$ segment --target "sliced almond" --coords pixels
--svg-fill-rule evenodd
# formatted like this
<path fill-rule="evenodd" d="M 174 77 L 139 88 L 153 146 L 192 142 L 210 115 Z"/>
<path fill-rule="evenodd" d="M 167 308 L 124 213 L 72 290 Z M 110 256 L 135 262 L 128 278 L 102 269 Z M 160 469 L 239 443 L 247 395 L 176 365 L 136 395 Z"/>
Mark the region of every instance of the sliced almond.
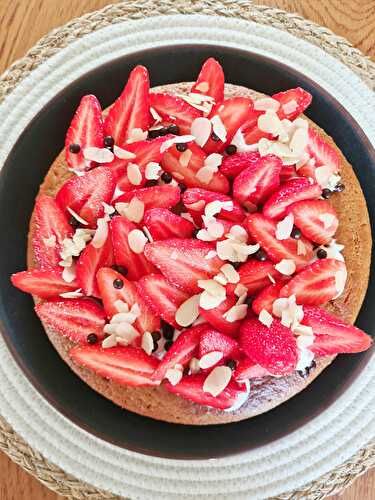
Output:
<path fill-rule="evenodd" d="M 116 325 L 116 336 L 120 337 L 127 341 L 129 344 L 139 337 L 139 333 L 130 323 L 124 322 Z"/>
<path fill-rule="evenodd" d="M 201 369 L 206 369 L 210 368 L 218 363 L 223 357 L 223 353 L 219 351 L 212 351 L 202 356 L 199 361 L 199 365 Z"/>
<path fill-rule="evenodd" d="M 347 277 L 347 271 L 345 270 L 340 270 L 335 273 L 335 286 L 337 291 L 337 295 L 336 296 L 332 298 L 334 299 L 338 298 L 343 292 L 344 291 Z"/>
<path fill-rule="evenodd" d="M 201 148 L 205 145 L 210 136 L 212 128 L 212 125 L 209 119 L 202 117 L 200 117 L 195 119 L 192 123 L 191 128 L 191 134 L 195 137 L 195 141 Z"/>
<path fill-rule="evenodd" d="M 196 358 L 194 357 L 190 360 L 189 365 L 190 373 L 193 374 L 199 373 L 200 369 L 199 360 Z"/>
<path fill-rule="evenodd" d="M 187 167 L 189 164 L 190 160 L 192 156 L 192 151 L 189 149 L 187 149 L 180 155 L 179 162 L 182 165 L 180 166 Z"/>
<path fill-rule="evenodd" d="M 129 160 L 136 158 L 136 155 L 132 152 L 115 145 L 114 144 L 113 151 L 115 156 L 120 159 Z"/>
<path fill-rule="evenodd" d="M 294 260 L 290 259 L 282 259 L 279 263 L 275 264 L 274 268 L 282 274 L 288 276 L 292 275 L 295 271 L 296 270 L 296 266 Z"/>
<path fill-rule="evenodd" d="M 218 200 L 214 200 L 214 201 L 207 203 L 205 207 L 205 215 L 208 217 L 213 217 L 218 214 L 219 214 L 222 208 L 222 202 Z"/>
<path fill-rule="evenodd" d="M 180 181 L 183 181 L 185 179 L 184 175 L 179 172 L 175 171 L 172 171 L 171 174 L 173 177 L 174 178 Z"/>
<path fill-rule="evenodd" d="M 281 124 L 280 120 L 275 112 L 271 111 L 268 111 L 258 117 L 258 126 L 261 131 L 277 136 L 279 133 L 281 128 Z"/>
<path fill-rule="evenodd" d="M 254 110 L 261 111 L 272 111 L 276 112 L 280 109 L 280 104 L 277 100 L 270 97 L 264 97 L 266 98 L 261 98 L 255 101 L 254 104 Z"/>
<path fill-rule="evenodd" d="M 114 155 L 109 149 L 105 148 L 100 148 L 92 146 L 91 147 L 87 147 L 83 149 L 83 155 L 86 160 L 93 161 L 100 164 L 113 162 L 114 156 Z"/>
<path fill-rule="evenodd" d="M 153 107 L 150 107 L 150 113 L 153 118 L 155 121 L 156 122 L 161 122 L 162 120 L 162 118 L 161 117 Z"/>
<path fill-rule="evenodd" d="M 210 88 L 208 82 L 204 82 L 204 81 L 195 86 L 196 89 L 202 92 L 207 92 L 209 89 Z"/>
<path fill-rule="evenodd" d="M 247 294 L 248 290 L 246 286 L 239 282 L 234 291 L 234 292 L 237 297 L 241 297 L 243 294 Z"/>
<path fill-rule="evenodd" d="M 108 237 L 109 231 L 108 226 L 108 222 L 106 218 L 99 218 L 97 221 L 97 229 L 91 243 L 93 247 L 98 249 L 102 247 L 105 243 Z"/>
<path fill-rule="evenodd" d="M 209 184 L 211 181 L 214 175 L 214 174 L 210 168 L 211 167 L 203 166 L 195 174 L 197 179 L 204 184 Z"/>
<path fill-rule="evenodd" d="M 145 206 L 144 207 L 144 203 L 135 196 L 134 196 L 129 203 L 125 203 L 121 202 L 116 203 L 115 207 L 119 214 L 126 217 L 130 221 L 138 223 L 143 219 Z"/>
<path fill-rule="evenodd" d="M 209 280 L 198 280 L 197 283 L 198 287 L 206 291 L 215 297 L 218 297 L 225 298 L 226 294 L 226 290 L 224 286 L 221 285 L 216 281 L 212 279 L 207 279 Z"/>
<path fill-rule="evenodd" d="M 203 391 L 208 393 L 215 397 L 217 396 L 226 388 L 230 381 L 232 376 L 232 371 L 229 367 L 225 366 L 218 366 L 213 369 L 207 377 L 204 382 L 203 387 Z"/>
<path fill-rule="evenodd" d="M 116 336 L 112 334 L 113 335 L 111 335 L 103 340 L 102 343 L 102 347 L 105 348 L 109 348 L 113 347 L 117 345 L 117 341 Z"/>
<path fill-rule="evenodd" d="M 225 127 L 219 115 L 216 115 L 211 118 L 211 122 L 213 127 L 213 131 L 222 142 L 225 142 L 227 138 L 227 132 Z"/>
<path fill-rule="evenodd" d="M 219 273 L 213 277 L 213 279 L 223 286 L 227 285 L 228 281 L 224 274 L 221 272 Z"/>
<path fill-rule="evenodd" d="M 166 372 L 165 377 L 173 386 L 177 385 L 180 381 L 182 379 L 183 373 L 181 370 L 174 368 L 169 368 Z"/>
<path fill-rule="evenodd" d="M 84 295 L 81 288 L 78 289 L 74 291 L 68 292 L 67 292 L 59 294 L 60 297 L 65 298 L 71 299 L 83 297 Z"/>
<path fill-rule="evenodd" d="M 142 229 L 144 233 L 149 241 L 150 242 L 152 243 L 154 240 L 151 233 L 150 233 L 149 229 L 145 226 L 143 226 Z"/>
<path fill-rule="evenodd" d="M 301 335 L 297 337 L 296 342 L 298 348 L 301 349 L 301 350 L 311 346 L 314 342 L 314 338 L 313 336 L 305 335 Z"/>
<path fill-rule="evenodd" d="M 194 295 L 182 303 L 177 310 L 175 315 L 175 319 L 178 325 L 185 327 L 189 326 L 196 320 L 199 315 L 199 305 L 200 295 Z"/>
<path fill-rule="evenodd" d="M 88 225 L 88 222 L 77 214 L 75 211 L 68 206 L 67 209 L 70 214 L 79 222 L 83 225 Z"/>
<path fill-rule="evenodd" d="M 332 171 L 331 173 L 331 168 L 324 165 L 320 166 L 315 169 L 315 178 L 317 182 L 322 188 L 326 187 L 329 181 Z"/>
<path fill-rule="evenodd" d="M 200 299 L 199 304 L 202 309 L 207 310 L 215 309 L 217 307 L 225 300 L 225 297 L 215 296 L 206 291 L 203 291 L 200 295 Z"/>
<path fill-rule="evenodd" d="M 154 343 L 153 338 L 150 332 L 146 331 L 144 333 L 142 337 L 141 346 L 144 351 L 150 356 L 154 348 Z"/>
<path fill-rule="evenodd" d="M 238 283 L 240 279 L 239 273 L 236 270 L 231 264 L 228 263 L 223 265 L 220 269 L 221 271 L 225 276 L 229 283 Z"/>
<path fill-rule="evenodd" d="M 119 299 L 114 302 L 114 305 L 118 312 L 125 312 L 123 313 L 129 312 L 129 307 L 127 303 Z"/>
<path fill-rule="evenodd" d="M 203 216 L 203 219 L 205 223 L 207 231 L 211 237 L 212 236 L 215 239 L 221 238 L 223 236 L 224 232 L 224 228 L 223 224 L 217 221 L 214 217 L 210 218 Z"/>
<path fill-rule="evenodd" d="M 223 155 L 216 153 L 212 153 L 206 157 L 204 161 L 204 165 L 210 168 L 213 172 L 217 172 L 218 168 L 221 164 L 223 159 Z"/>
<path fill-rule="evenodd" d="M 288 308 L 289 307 L 289 303 L 287 298 L 277 298 L 273 303 L 272 308 L 272 313 L 276 316 L 280 318 L 281 318 L 282 314 L 282 312 Z"/>
<path fill-rule="evenodd" d="M 202 241 L 210 242 L 216 240 L 216 238 L 209 233 L 206 229 L 202 229 L 198 231 L 196 235 L 196 238 L 201 240 Z"/>
<path fill-rule="evenodd" d="M 217 252 L 213 250 L 210 250 L 205 256 L 204 258 L 208 260 L 209 260 L 216 257 L 217 256 Z"/>
<path fill-rule="evenodd" d="M 291 150 L 294 154 L 298 155 L 302 154 L 306 147 L 308 143 L 308 132 L 306 129 L 302 128 L 297 128 L 293 134 L 289 144 L 289 146 Z"/>
<path fill-rule="evenodd" d="M 312 336 L 314 336 L 313 329 L 310 327 L 306 325 L 299 324 L 293 328 L 293 332 L 297 335 Z"/>
<path fill-rule="evenodd" d="M 300 240 L 297 240 L 297 255 L 306 255 L 307 253 L 306 245 Z"/>
<path fill-rule="evenodd" d="M 284 240 L 289 238 L 292 232 L 294 224 L 294 218 L 293 214 L 288 214 L 286 217 L 277 223 L 275 235 L 277 240 Z"/>
<path fill-rule="evenodd" d="M 138 165 L 134 163 L 129 163 L 127 167 L 127 176 L 130 183 L 134 185 L 140 185 L 142 181 L 142 174 Z"/>
<path fill-rule="evenodd" d="M 140 128 L 133 128 L 130 133 L 127 143 L 131 143 L 145 140 L 147 139 L 148 133 L 147 131 L 144 131 Z"/>
<path fill-rule="evenodd" d="M 75 265 L 70 266 L 64 267 L 62 274 L 62 277 L 65 282 L 70 283 L 76 278 L 76 270 Z"/>
<path fill-rule="evenodd" d="M 283 112 L 287 115 L 296 111 L 298 105 L 296 100 L 293 99 L 282 105 Z"/>
<path fill-rule="evenodd" d="M 143 253 L 144 249 L 145 246 L 148 241 L 148 240 L 142 231 L 138 229 L 133 229 L 135 230 L 130 231 L 128 235 L 128 240 L 129 246 L 132 251 L 137 254 Z"/>
<path fill-rule="evenodd" d="M 245 318 L 247 314 L 248 308 L 247 304 L 238 304 L 240 305 L 235 305 L 230 308 L 223 316 L 228 322 L 233 322 L 244 319 Z"/>
<path fill-rule="evenodd" d="M 160 164 L 156 162 L 150 162 L 146 165 L 145 174 L 145 178 L 148 180 L 158 180 L 162 171 L 161 168 Z"/>
<path fill-rule="evenodd" d="M 248 234 L 247 232 L 242 226 L 238 225 L 233 225 L 230 230 L 228 235 L 227 236 L 228 238 L 236 240 L 245 244 L 248 238 Z"/>
<path fill-rule="evenodd" d="M 259 321 L 267 327 L 269 328 L 271 325 L 273 321 L 273 317 L 272 316 L 267 310 L 263 309 L 262 309 L 258 317 Z"/>

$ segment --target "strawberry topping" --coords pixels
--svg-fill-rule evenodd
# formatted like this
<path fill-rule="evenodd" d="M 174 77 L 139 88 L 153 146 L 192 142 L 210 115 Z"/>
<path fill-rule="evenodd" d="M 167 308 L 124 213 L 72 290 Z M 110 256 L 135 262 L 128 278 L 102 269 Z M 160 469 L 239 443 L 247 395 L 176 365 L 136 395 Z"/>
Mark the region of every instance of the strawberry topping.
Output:
<path fill-rule="evenodd" d="M 221 102 L 224 98 L 224 74 L 221 65 L 214 58 L 210 58 L 205 61 L 202 67 L 196 82 L 191 88 L 191 92 L 203 94 L 212 97 L 216 102 Z"/>

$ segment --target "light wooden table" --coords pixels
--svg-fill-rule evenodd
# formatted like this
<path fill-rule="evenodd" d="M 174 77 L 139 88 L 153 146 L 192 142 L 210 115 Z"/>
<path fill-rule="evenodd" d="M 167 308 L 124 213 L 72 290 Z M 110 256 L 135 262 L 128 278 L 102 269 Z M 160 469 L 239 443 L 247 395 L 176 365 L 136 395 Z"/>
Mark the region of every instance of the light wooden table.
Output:
<path fill-rule="evenodd" d="M 15 60 L 21 57 L 40 38 L 52 29 L 61 25 L 73 18 L 94 10 L 99 9 L 112 2 L 107 0 L 0 0 L 0 74 Z M 375 59 L 375 0 L 255 0 L 255 3 L 265 4 L 298 13 L 311 20 L 328 27 L 338 34 L 345 37 L 364 52 Z M 55 500 L 62 498 L 50 491 L 12 462 L 5 455 L 0 453 L 0 500 Z M 344 500 L 375 500 L 375 469 L 357 480 L 340 498 Z"/>

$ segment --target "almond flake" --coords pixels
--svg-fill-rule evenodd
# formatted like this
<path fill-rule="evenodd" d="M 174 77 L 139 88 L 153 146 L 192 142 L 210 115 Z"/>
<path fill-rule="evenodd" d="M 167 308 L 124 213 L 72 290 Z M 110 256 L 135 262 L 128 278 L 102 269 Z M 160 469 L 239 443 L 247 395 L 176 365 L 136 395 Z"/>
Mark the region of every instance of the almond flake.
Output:
<path fill-rule="evenodd" d="M 120 147 L 116 145 L 115 144 L 113 148 L 114 154 L 115 156 L 120 159 L 129 160 L 136 158 L 136 154 Z"/>
<path fill-rule="evenodd" d="M 125 322 L 123 322 L 116 325 L 116 336 L 120 337 L 124 340 L 129 344 L 139 337 L 139 333 L 132 325 L 132 324 Z"/>
<path fill-rule="evenodd" d="M 248 238 L 248 234 L 246 230 L 241 226 L 239 225 L 235 225 L 231 227 L 231 228 L 228 235 L 226 235 L 228 238 L 236 240 L 240 242 L 246 243 L 246 242 Z"/>
<path fill-rule="evenodd" d="M 97 249 L 102 248 L 105 243 L 107 239 L 109 232 L 108 226 L 108 222 L 106 218 L 99 218 L 97 221 L 97 229 L 93 238 L 91 242 L 93 247 Z"/>
<path fill-rule="evenodd" d="M 287 115 L 296 111 L 298 105 L 296 100 L 293 99 L 282 105 L 282 109 L 285 114 Z"/>
<path fill-rule="evenodd" d="M 175 171 L 171 172 L 171 175 L 176 179 L 180 181 L 183 181 L 185 179 L 184 175 L 179 172 Z"/>
<path fill-rule="evenodd" d="M 236 321 L 241 320 L 245 318 L 247 314 L 248 308 L 247 304 L 241 304 L 239 305 L 235 305 L 230 308 L 223 316 L 226 320 L 227 321 L 232 323 Z"/>
<path fill-rule="evenodd" d="M 216 153 L 212 153 L 205 158 L 204 162 L 204 166 L 209 167 L 213 172 L 217 172 L 218 168 L 221 164 L 223 159 L 223 155 Z"/>
<path fill-rule="evenodd" d="M 148 135 L 148 131 L 144 131 L 140 128 L 133 128 L 130 133 L 129 137 L 126 142 L 130 144 L 131 143 L 146 140 Z"/>
<path fill-rule="evenodd" d="M 64 267 L 62 274 L 62 277 L 65 282 L 70 283 L 76 278 L 76 272 L 75 265 L 71 264 L 73 265 Z"/>
<path fill-rule="evenodd" d="M 183 373 L 181 370 L 174 368 L 169 368 L 166 372 L 165 377 L 173 386 L 177 385 L 180 381 L 182 379 Z"/>
<path fill-rule="evenodd" d="M 310 327 L 306 325 L 298 324 L 300 325 L 296 325 L 293 329 L 293 331 L 296 335 L 313 336 L 314 336 L 313 329 Z"/>
<path fill-rule="evenodd" d="M 210 250 L 205 256 L 204 258 L 208 260 L 209 260 L 216 257 L 217 256 L 217 252 L 213 250 Z"/>
<path fill-rule="evenodd" d="M 199 305 L 200 295 L 198 294 L 192 296 L 182 303 L 177 310 L 175 315 L 175 319 L 178 325 L 185 327 L 189 326 L 196 320 L 199 315 Z"/>
<path fill-rule="evenodd" d="M 209 280 L 198 280 L 197 283 L 198 287 L 206 291 L 215 297 L 225 298 L 226 296 L 226 288 L 216 281 L 212 279 L 207 279 Z"/>
<path fill-rule="evenodd" d="M 229 283 L 238 283 L 240 279 L 240 277 L 238 273 L 235 268 L 230 264 L 228 263 L 223 265 L 220 269 L 223 273 L 227 279 Z"/>
<path fill-rule="evenodd" d="M 289 307 L 289 303 L 287 298 L 282 298 L 279 298 L 274 301 L 272 307 L 272 313 L 276 316 L 280 318 L 281 318 L 283 310 L 287 309 Z"/>
<path fill-rule="evenodd" d="M 219 115 L 216 115 L 212 117 L 210 121 L 211 121 L 213 127 L 213 131 L 222 142 L 225 142 L 227 138 L 227 132 L 225 127 Z"/>
<path fill-rule="evenodd" d="M 241 305 L 245 303 L 247 298 L 247 292 L 244 293 L 240 296 L 239 297 L 235 305 Z"/>
<path fill-rule="evenodd" d="M 160 152 L 163 153 L 169 149 L 172 146 L 177 143 L 186 143 L 191 142 L 195 140 L 195 137 L 192 135 L 184 135 L 182 136 L 176 136 L 170 139 L 163 142 L 160 147 Z"/>
<path fill-rule="evenodd" d="M 238 152 L 250 152 L 257 151 L 258 149 L 258 143 L 252 144 L 250 145 L 245 142 L 245 139 L 241 129 L 238 129 L 231 141 L 231 144 L 236 146 Z"/>
<path fill-rule="evenodd" d="M 215 241 L 216 239 L 214 236 L 210 235 L 208 231 L 206 229 L 202 229 L 198 231 L 196 235 L 196 238 L 202 240 L 200 241 L 212 242 L 210 241 Z"/>
<path fill-rule="evenodd" d="M 144 333 L 142 337 L 141 346 L 144 351 L 149 355 L 151 354 L 154 348 L 154 341 L 152 336 L 150 332 L 146 331 Z"/>
<path fill-rule="evenodd" d="M 212 351 L 202 356 L 199 361 L 199 365 L 201 369 L 206 369 L 210 368 L 218 363 L 223 357 L 223 353 L 219 351 Z"/>
<path fill-rule="evenodd" d="M 199 360 L 196 358 L 194 357 L 190 360 L 189 365 L 190 373 L 193 374 L 199 373 L 200 369 Z"/>
<path fill-rule="evenodd" d="M 289 276 L 293 274 L 295 272 L 296 268 L 295 262 L 291 259 L 283 259 L 278 263 L 274 265 L 275 269 L 284 275 Z"/>
<path fill-rule="evenodd" d="M 190 92 L 188 96 L 191 99 L 196 101 L 197 102 L 208 102 L 212 104 L 216 101 L 215 100 L 212 96 L 198 93 L 192 92 Z"/>
<path fill-rule="evenodd" d="M 273 317 L 272 316 L 267 310 L 263 309 L 262 309 L 258 317 L 259 321 L 267 327 L 269 328 L 271 325 L 273 321 Z"/>
<path fill-rule="evenodd" d="M 46 246 L 52 248 L 56 246 L 56 242 L 57 240 L 55 235 L 52 235 L 48 238 L 43 238 L 43 241 Z"/>
<path fill-rule="evenodd" d="M 103 332 L 109 335 L 115 335 L 118 324 L 106 324 L 103 329 Z"/>
<path fill-rule="evenodd" d="M 241 283 L 238 283 L 235 289 L 234 288 L 234 293 L 237 297 L 241 297 L 243 294 L 247 294 L 248 290 L 246 286 Z"/>
<path fill-rule="evenodd" d="M 195 90 L 196 89 L 202 92 L 207 92 L 209 89 L 210 88 L 208 82 L 204 82 L 204 81 L 195 86 Z"/>
<path fill-rule="evenodd" d="M 277 223 L 276 229 L 275 236 L 277 240 L 284 240 L 289 238 L 292 232 L 294 224 L 294 218 L 293 214 L 288 214 L 285 218 Z"/>
<path fill-rule="evenodd" d="M 340 270 L 335 273 L 335 286 L 337 291 L 337 295 L 332 299 L 334 299 L 338 298 L 343 292 L 344 291 L 347 277 L 347 273 L 346 270 Z"/>
<path fill-rule="evenodd" d="M 71 298 L 71 299 L 83 297 L 84 295 L 81 290 L 83 290 L 80 288 L 74 291 L 58 294 L 63 298 Z"/>
<path fill-rule="evenodd" d="M 70 214 L 79 222 L 83 225 L 88 225 L 88 222 L 82 218 L 72 209 L 68 206 L 67 209 Z"/>
<path fill-rule="evenodd" d="M 293 135 L 290 141 L 289 146 L 291 150 L 295 155 L 299 155 L 302 154 L 306 147 L 308 143 L 308 133 L 306 129 L 302 128 L 297 128 L 293 134 Z"/>
<path fill-rule="evenodd" d="M 189 165 L 190 160 L 192 156 L 192 152 L 190 149 L 186 149 L 180 156 L 179 159 L 179 164 L 180 162 L 181 166 L 186 167 Z"/>
<path fill-rule="evenodd" d="M 282 126 L 280 120 L 275 112 L 271 111 L 268 111 L 258 117 L 258 128 L 262 131 L 277 136 L 279 133 Z"/>
<path fill-rule="evenodd" d="M 117 345 L 117 341 L 116 336 L 112 334 L 113 335 L 111 335 L 102 341 L 102 347 L 105 348 L 109 348 L 113 347 Z"/>
<path fill-rule="evenodd" d="M 308 349 L 301 349 L 299 353 L 299 360 L 297 364 L 295 369 L 301 371 L 307 370 L 305 369 L 309 367 L 310 367 L 312 362 L 314 358 L 314 353 Z"/>
<path fill-rule="evenodd" d="M 104 163 L 108 163 L 112 162 L 114 158 L 114 155 L 109 149 L 105 148 L 91 147 L 87 147 L 83 149 L 83 155 L 86 160 L 93 161 L 100 164 Z"/>
<path fill-rule="evenodd" d="M 114 302 L 114 305 L 118 312 L 129 312 L 129 307 L 127 303 L 119 299 Z"/>
<path fill-rule="evenodd" d="M 207 231 L 209 235 L 215 239 L 221 238 L 223 236 L 224 232 L 224 228 L 223 224 L 219 222 L 214 218 L 208 218 L 208 219 L 204 216 L 203 216 Z"/>
<path fill-rule="evenodd" d="M 293 121 L 293 125 L 296 127 L 303 128 L 307 130 L 308 130 L 309 125 L 307 120 L 300 117 Z"/>
<path fill-rule="evenodd" d="M 191 134 L 195 137 L 195 141 L 201 148 L 205 145 L 210 136 L 212 128 L 212 125 L 209 119 L 202 117 L 200 117 L 195 119 L 192 123 L 191 128 Z"/>
<path fill-rule="evenodd" d="M 201 309 L 208 310 L 214 309 L 217 307 L 224 301 L 226 297 L 215 296 L 206 291 L 203 291 L 200 295 L 199 305 L 203 308 Z"/>
<path fill-rule="evenodd" d="M 162 120 L 162 118 L 161 117 L 153 107 L 150 107 L 150 113 L 153 118 L 156 122 L 161 122 Z"/>
<path fill-rule="evenodd" d="M 336 216 L 332 214 L 328 213 L 323 213 L 318 216 L 318 219 L 323 222 L 324 229 L 328 229 L 336 220 Z"/>
<path fill-rule="evenodd" d="M 307 253 L 306 245 L 300 240 L 298 238 L 297 243 L 297 255 L 306 255 Z"/>
<path fill-rule="evenodd" d="M 272 111 L 276 112 L 280 109 L 280 104 L 277 100 L 270 97 L 267 97 L 256 100 L 254 103 L 254 110 L 261 111 Z"/>
<path fill-rule="evenodd" d="M 314 337 L 312 336 L 304 335 L 300 335 L 296 340 L 297 347 L 301 350 L 311 346 L 314 342 Z"/>
<path fill-rule="evenodd" d="M 228 281 L 224 274 L 221 272 L 219 273 L 213 277 L 213 279 L 223 286 L 227 285 Z"/>
<path fill-rule="evenodd" d="M 110 215 L 114 213 L 115 212 L 115 208 L 112 206 L 104 202 L 102 202 L 102 205 L 104 209 L 104 213 L 107 215 Z"/>
<path fill-rule="evenodd" d="M 332 171 L 330 167 L 324 165 L 317 167 L 315 170 L 315 178 L 318 184 L 323 188 L 325 188 L 327 184 L 332 173 Z"/>
<path fill-rule="evenodd" d="M 232 376 L 232 372 L 230 368 L 226 366 L 218 366 L 213 369 L 207 377 L 204 382 L 203 387 L 203 391 L 208 393 L 215 397 L 217 396 L 226 388 L 230 381 Z"/>
<path fill-rule="evenodd" d="M 129 163 L 127 169 L 127 176 L 130 183 L 134 185 L 140 185 L 142 181 L 142 174 L 140 170 L 138 165 L 134 163 Z"/>
<path fill-rule="evenodd" d="M 296 171 L 298 172 L 299 169 L 303 166 L 310 160 L 310 156 L 307 152 L 303 152 L 299 157 L 299 159 L 296 164 Z"/>
<path fill-rule="evenodd" d="M 273 276 L 269 273 L 267 273 L 267 275 L 269 279 L 272 284 L 275 284 L 276 282 Z"/>
<path fill-rule="evenodd" d="M 143 226 L 142 229 L 147 238 L 151 243 L 155 241 L 154 240 L 151 233 L 150 233 L 149 229 L 145 226 Z"/>
<path fill-rule="evenodd" d="M 158 180 L 160 176 L 161 170 L 162 172 L 161 167 L 159 163 L 155 162 L 150 162 L 146 164 L 145 174 L 145 178 L 148 180 Z"/>
<path fill-rule="evenodd" d="M 195 175 L 198 180 L 199 181 L 204 184 L 208 184 L 210 183 L 212 179 L 214 174 L 211 169 L 210 167 L 204 166 L 197 171 Z"/>
<path fill-rule="evenodd" d="M 205 207 L 205 215 L 208 217 L 213 217 L 218 214 L 219 214 L 222 208 L 222 202 L 218 200 L 214 200 L 214 201 L 207 203 L 207 205 Z"/>
<path fill-rule="evenodd" d="M 127 323 L 132 324 L 136 320 L 138 316 L 134 313 L 130 311 L 126 311 L 128 312 L 119 312 L 113 315 L 111 319 L 111 324 L 122 323 Z"/>
<path fill-rule="evenodd" d="M 130 221 L 138 223 L 143 219 L 144 211 L 145 208 L 144 203 L 135 196 L 134 196 L 129 203 L 125 203 L 121 202 L 116 203 L 115 207 L 119 214 L 126 217 Z"/>
<path fill-rule="evenodd" d="M 128 235 L 128 240 L 129 246 L 132 251 L 137 254 L 139 254 L 143 253 L 144 249 L 145 246 L 148 241 L 148 240 L 142 231 L 138 229 L 133 229 L 135 230 L 130 231 Z"/>

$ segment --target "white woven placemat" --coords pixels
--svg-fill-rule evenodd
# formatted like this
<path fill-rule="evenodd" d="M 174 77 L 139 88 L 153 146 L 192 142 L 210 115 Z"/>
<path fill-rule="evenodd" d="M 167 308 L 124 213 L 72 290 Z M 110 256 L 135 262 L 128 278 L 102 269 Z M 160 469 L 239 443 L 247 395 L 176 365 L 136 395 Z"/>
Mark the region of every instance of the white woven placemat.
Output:
<path fill-rule="evenodd" d="M 248 453 L 229 458 L 198 462 L 165 460 L 141 455 L 121 449 L 100 440 L 74 425 L 51 407 L 30 384 L 15 363 L 2 340 L 0 340 L 0 413 L 27 442 L 52 462 L 81 480 L 108 491 L 134 499 L 221 499 L 264 498 L 278 495 L 297 488 L 325 473 L 344 461 L 375 436 L 375 362 L 370 363 L 345 394 L 322 414 L 298 431 L 281 440 Z M 106 27 L 70 43 L 39 66 L 16 87 L 0 106 L 1 117 L 6 117 L 0 127 L 0 165 L 2 165 L 12 146 L 32 118 L 56 93 L 82 74 L 113 58 L 154 46 L 176 43 L 203 43 L 236 47 L 272 57 L 289 65 L 313 79 L 340 101 L 359 123 L 372 142 L 375 143 L 375 119 L 367 110 L 375 108 L 375 96 L 358 77 L 339 61 L 317 47 L 274 28 L 233 18 L 177 15 L 123 22 Z"/>

